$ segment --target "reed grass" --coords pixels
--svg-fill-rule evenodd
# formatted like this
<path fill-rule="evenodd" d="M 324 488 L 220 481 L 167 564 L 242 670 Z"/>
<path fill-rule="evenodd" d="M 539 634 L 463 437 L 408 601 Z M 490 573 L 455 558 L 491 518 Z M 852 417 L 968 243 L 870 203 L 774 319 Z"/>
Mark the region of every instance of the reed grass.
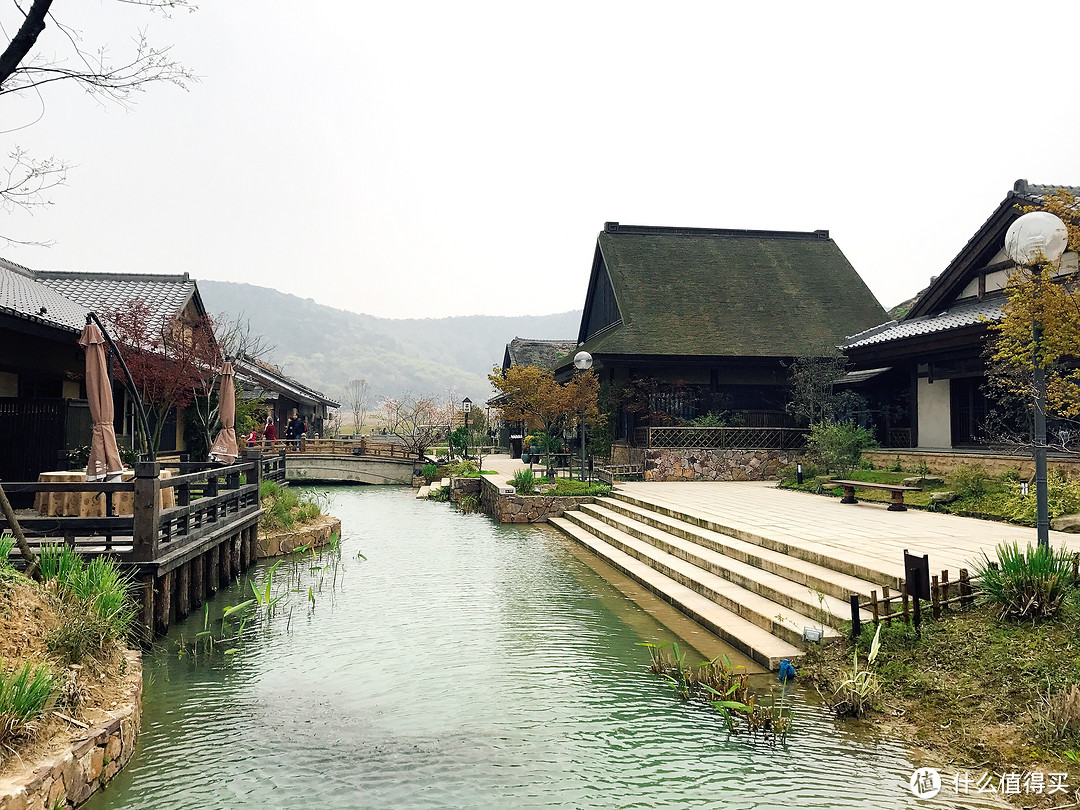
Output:
<path fill-rule="evenodd" d="M 973 566 L 981 594 L 998 606 L 999 618 L 1010 618 L 1023 621 L 1055 618 L 1060 614 L 1063 603 L 1073 588 L 1070 553 L 1065 547 L 1055 550 L 1036 547 L 1029 544 L 1023 552 L 1015 542 L 998 544 L 996 558 L 993 562 L 984 552 L 983 559 Z"/>
<path fill-rule="evenodd" d="M 28 661 L 9 673 L 5 673 L 0 661 L 0 745 L 7 745 L 12 742 L 26 739 L 33 735 L 39 720 L 55 703 L 58 692 L 58 681 L 46 664 L 38 664 Z"/>

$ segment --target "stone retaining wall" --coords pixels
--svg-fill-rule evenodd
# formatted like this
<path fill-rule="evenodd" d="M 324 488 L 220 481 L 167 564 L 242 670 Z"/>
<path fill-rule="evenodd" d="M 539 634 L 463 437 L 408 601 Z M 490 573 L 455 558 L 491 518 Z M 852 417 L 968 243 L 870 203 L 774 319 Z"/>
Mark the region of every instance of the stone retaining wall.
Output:
<path fill-rule="evenodd" d="M 47 810 L 75 808 L 87 801 L 94 793 L 109 782 L 127 764 L 134 752 L 141 723 L 142 669 L 140 652 L 126 651 L 129 671 L 137 675 L 131 691 L 116 707 L 109 710 L 114 718 L 87 729 L 83 738 L 74 742 L 69 751 L 36 765 L 28 763 L 26 776 L 14 779 L 0 787 L 0 810 Z"/>
<path fill-rule="evenodd" d="M 552 517 L 561 517 L 565 511 L 576 509 L 580 504 L 596 502 L 594 496 L 547 496 L 543 495 L 527 496 L 501 492 L 498 485 L 483 476 L 480 491 L 480 509 L 502 523 L 524 523 L 545 522 Z"/>
<path fill-rule="evenodd" d="M 998 454 L 937 452 L 914 449 L 884 449 L 863 451 L 862 457 L 879 469 L 888 469 L 899 457 L 902 468 L 909 470 L 923 461 L 933 473 L 948 474 L 961 465 L 980 465 L 991 475 L 998 475 L 1010 470 L 1016 470 L 1025 478 L 1034 474 L 1034 462 L 1031 455 L 1021 456 Z M 1048 470 L 1061 470 L 1073 477 L 1080 477 L 1080 460 L 1048 458 Z"/>
<path fill-rule="evenodd" d="M 315 548 L 328 544 L 332 535 L 336 533 L 340 538 L 341 528 L 341 520 L 328 515 L 323 515 L 317 521 L 295 529 L 270 532 L 259 532 L 256 545 L 256 556 L 260 558 L 285 555 L 301 547 L 309 544 Z"/>
<path fill-rule="evenodd" d="M 777 478 L 777 469 L 793 462 L 796 452 L 788 450 L 721 450 L 699 449 L 651 449 L 646 452 L 644 477 L 646 481 L 670 482 L 675 481 L 744 481 L 768 480 Z"/>

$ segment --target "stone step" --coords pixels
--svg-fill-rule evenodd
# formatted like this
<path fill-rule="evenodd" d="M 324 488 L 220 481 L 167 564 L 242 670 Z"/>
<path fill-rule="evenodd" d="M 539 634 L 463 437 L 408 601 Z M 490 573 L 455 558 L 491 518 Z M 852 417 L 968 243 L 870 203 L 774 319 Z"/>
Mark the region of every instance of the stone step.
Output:
<path fill-rule="evenodd" d="M 686 514 L 660 504 L 655 504 L 621 491 L 615 491 L 609 497 L 670 517 L 678 519 L 697 527 L 728 536 L 836 571 L 864 581 L 886 585 L 899 592 L 902 580 L 900 576 L 872 566 L 873 561 L 867 558 L 843 559 L 830 556 L 809 543 L 805 545 L 795 542 L 786 542 L 696 516 Z"/>
<path fill-rule="evenodd" d="M 683 518 L 673 517 L 615 498 L 603 498 L 596 503 L 641 524 L 652 527 L 705 547 L 726 556 L 777 575 L 814 591 L 839 599 L 847 606 L 851 594 L 858 594 L 864 601 L 869 599 L 871 591 L 880 589 L 880 582 L 866 580 L 738 538 L 695 525 Z M 842 617 L 850 620 L 850 609 L 846 610 Z"/>
<path fill-rule="evenodd" d="M 424 485 L 419 488 L 415 497 L 418 499 L 427 498 L 431 490 L 431 485 Z"/>
<path fill-rule="evenodd" d="M 827 591 L 818 591 L 784 576 L 725 554 L 704 543 L 704 538 L 688 539 L 626 516 L 608 507 L 610 502 L 602 502 L 594 505 L 582 504 L 580 511 L 653 546 L 775 603 L 783 608 L 813 617 L 819 622 L 838 629 L 844 621 L 850 620 L 850 601 L 830 595 Z M 868 610 L 860 614 L 866 622 L 872 618 Z M 799 560 L 800 565 L 809 565 Z"/>
<path fill-rule="evenodd" d="M 784 658 L 795 662 L 805 654 L 800 648 L 782 639 L 650 566 L 641 560 L 611 545 L 565 516 L 548 521 L 573 539 L 692 618 L 704 627 L 770 670 L 776 670 Z M 568 511 L 567 516 L 576 514 Z"/>
<path fill-rule="evenodd" d="M 783 606 L 763 596 L 654 546 L 581 511 L 566 512 L 565 517 L 608 544 L 648 565 L 669 578 L 715 602 L 720 606 L 794 646 L 801 645 L 804 627 L 820 627 L 818 622 L 795 609 Z M 839 635 L 834 628 L 825 625 L 824 636 L 826 641 Z"/>

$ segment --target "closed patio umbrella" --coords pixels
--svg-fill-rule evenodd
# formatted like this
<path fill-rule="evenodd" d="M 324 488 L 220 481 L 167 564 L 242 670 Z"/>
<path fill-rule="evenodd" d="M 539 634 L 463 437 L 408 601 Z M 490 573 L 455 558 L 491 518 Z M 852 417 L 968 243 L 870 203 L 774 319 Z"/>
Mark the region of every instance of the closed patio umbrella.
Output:
<path fill-rule="evenodd" d="M 211 459 L 220 463 L 232 463 L 237 459 L 238 453 L 235 429 L 235 388 L 233 367 L 231 361 L 226 361 L 221 370 L 221 377 L 219 393 L 219 420 L 222 426 L 211 447 L 210 454 Z"/>
<path fill-rule="evenodd" d="M 93 426 L 87 470 L 87 481 L 94 481 L 120 476 L 122 467 L 114 430 L 114 406 L 111 386 L 108 376 L 106 361 L 105 339 L 95 323 L 87 323 L 80 337 L 78 344 L 84 348 L 86 359 L 86 390 Z"/>

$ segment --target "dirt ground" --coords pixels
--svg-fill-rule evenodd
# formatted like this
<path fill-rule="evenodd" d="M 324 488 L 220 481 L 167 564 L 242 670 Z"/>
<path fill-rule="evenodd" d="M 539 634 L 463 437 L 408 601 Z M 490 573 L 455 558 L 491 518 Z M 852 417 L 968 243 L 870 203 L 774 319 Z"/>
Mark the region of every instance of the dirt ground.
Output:
<path fill-rule="evenodd" d="M 46 639 L 48 632 L 59 624 L 55 596 L 37 585 L 0 582 L 0 664 L 6 672 L 18 667 L 25 661 L 46 662 L 67 682 L 55 707 L 37 726 L 31 738 L 10 746 L 0 745 L 0 782 L 11 778 L 31 764 L 62 752 L 75 740 L 85 737 L 85 728 L 113 717 L 109 712 L 132 690 L 138 672 L 129 672 L 122 648 L 113 646 L 99 655 L 85 658 L 82 664 L 68 667 L 50 657 Z"/>

